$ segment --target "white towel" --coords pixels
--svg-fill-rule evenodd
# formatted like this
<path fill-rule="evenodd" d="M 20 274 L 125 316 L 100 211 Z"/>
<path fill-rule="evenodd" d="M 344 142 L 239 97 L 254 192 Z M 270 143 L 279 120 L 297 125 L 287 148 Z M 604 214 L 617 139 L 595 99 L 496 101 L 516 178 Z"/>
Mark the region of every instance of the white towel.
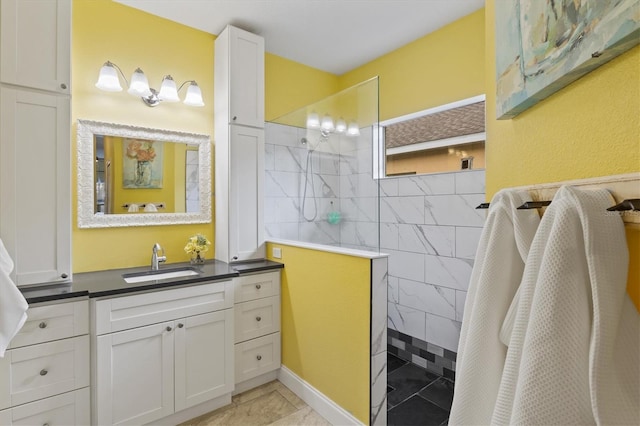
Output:
<path fill-rule="evenodd" d="M 532 244 L 523 277 L 500 387 L 491 424 L 611 424 L 640 425 L 639 359 L 640 318 L 626 292 L 628 256 L 623 223 L 620 217 L 605 211 L 614 201 L 606 190 L 583 191 L 572 187 L 562 187 L 545 213 Z"/>
<path fill-rule="evenodd" d="M 146 203 L 144 210 L 146 212 L 156 212 L 158 211 L 156 205 L 152 203 Z"/>
<path fill-rule="evenodd" d="M 136 204 L 129 204 L 128 211 L 130 213 L 134 212 L 138 212 L 139 210 L 139 206 Z"/>
<path fill-rule="evenodd" d="M 1 239 L 0 242 L 0 357 L 4 357 L 6 349 L 15 335 L 17 334 L 24 324 L 27 318 L 26 312 L 28 308 L 27 302 L 10 277 L 14 264 L 5 247 Z"/>
<path fill-rule="evenodd" d="M 498 332 L 511 302 L 520 284 L 528 252 L 540 220 L 537 210 L 515 210 L 531 198 L 526 191 L 502 190 L 493 197 L 479 243 L 466 300 L 457 357 L 455 391 L 449 422 L 450 425 L 489 424 L 497 395 L 506 354 L 506 347 L 499 341 Z"/>

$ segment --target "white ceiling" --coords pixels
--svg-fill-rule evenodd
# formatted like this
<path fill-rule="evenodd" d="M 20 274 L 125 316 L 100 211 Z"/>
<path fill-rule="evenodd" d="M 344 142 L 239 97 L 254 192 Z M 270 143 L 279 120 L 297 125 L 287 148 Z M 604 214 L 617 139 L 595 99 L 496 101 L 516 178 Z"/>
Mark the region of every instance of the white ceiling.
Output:
<path fill-rule="evenodd" d="M 321 70 L 340 75 L 394 50 L 470 13 L 484 7 L 484 0 L 115 0 L 121 3 L 215 35 L 219 34 L 229 23 L 265 37 L 266 51 Z"/>

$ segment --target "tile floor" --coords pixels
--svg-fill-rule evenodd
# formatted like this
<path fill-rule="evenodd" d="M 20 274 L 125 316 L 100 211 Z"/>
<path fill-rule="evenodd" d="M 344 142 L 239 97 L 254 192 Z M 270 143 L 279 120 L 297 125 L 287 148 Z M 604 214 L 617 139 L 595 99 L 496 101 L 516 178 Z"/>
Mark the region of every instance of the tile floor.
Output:
<path fill-rule="evenodd" d="M 387 422 L 389 426 L 432 425 L 443 425 L 447 424 L 453 396 L 454 383 L 446 378 L 430 372 L 416 365 L 403 360 L 389 353 L 388 357 L 387 374 L 388 383 L 387 390 Z"/>
<path fill-rule="evenodd" d="M 221 425 L 258 426 L 262 425 L 285 426 L 327 426 L 331 424 L 313 410 L 303 401 L 278 381 L 273 381 L 233 397 L 231 404 L 183 423 L 179 426 L 202 426 Z"/>

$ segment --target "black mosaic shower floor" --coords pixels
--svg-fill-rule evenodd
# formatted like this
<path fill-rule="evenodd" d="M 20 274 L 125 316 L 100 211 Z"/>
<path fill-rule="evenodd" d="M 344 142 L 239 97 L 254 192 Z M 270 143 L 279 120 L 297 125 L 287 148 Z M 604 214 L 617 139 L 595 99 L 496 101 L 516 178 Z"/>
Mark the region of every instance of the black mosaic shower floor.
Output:
<path fill-rule="evenodd" d="M 452 402 L 454 385 L 452 381 L 444 377 L 437 375 L 388 353 L 387 376 L 388 383 L 387 390 L 387 425 L 402 426 L 418 425 L 422 426 L 433 425 L 446 425 L 447 423 Z"/>

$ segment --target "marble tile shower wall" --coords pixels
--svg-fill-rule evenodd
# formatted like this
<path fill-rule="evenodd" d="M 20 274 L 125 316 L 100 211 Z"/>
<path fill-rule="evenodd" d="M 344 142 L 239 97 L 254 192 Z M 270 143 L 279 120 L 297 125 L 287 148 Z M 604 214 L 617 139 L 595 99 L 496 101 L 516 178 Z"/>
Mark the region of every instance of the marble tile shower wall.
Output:
<path fill-rule="evenodd" d="M 303 137 L 309 139 L 308 144 L 317 145 L 317 137 L 303 129 L 269 123 L 266 127 L 266 141 L 265 224 L 267 237 L 288 239 L 377 251 L 388 253 L 388 328 L 457 353 L 463 309 L 475 254 L 485 217 L 485 210 L 475 210 L 476 206 L 485 201 L 485 172 L 481 170 L 389 178 L 380 181 L 378 198 L 378 183 L 372 179 L 371 129 L 362 129 L 359 141 L 334 134 L 311 155 L 315 186 L 315 198 L 309 185 L 303 216 L 302 209 L 308 148 L 300 142 Z M 342 220 L 339 226 L 329 224 L 325 216 L 332 210 L 341 211 Z M 314 211 L 313 198 L 318 206 L 318 216 L 309 223 Z"/>
<path fill-rule="evenodd" d="M 389 253 L 388 310 L 388 324 L 389 328 L 457 353 L 463 310 L 475 254 L 485 217 L 485 210 L 475 210 L 476 206 L 485 201 L 485 170 L 478 170 L 386 179 L 381 182 L 380 236 L 381 242 L 381 251 Z"/>
<path fill-rule="evenodd" d="M 378 251 L 377 218 L 377 186 L 371 177 L 371 144 L 361 142 L 371 138 L 371 132 L 364 130 L 359 140 L 333 133 L 327 141 L 321 141 L 317 132 L 267 122 L 266 129 L 265 159 L 265 232 L 267 237 L 286 239 L 338 246 L 347 246 Z M 331 211 L 340 212 L 342 220 L 337 224 L 328 223 L 327 216 Z"/>

